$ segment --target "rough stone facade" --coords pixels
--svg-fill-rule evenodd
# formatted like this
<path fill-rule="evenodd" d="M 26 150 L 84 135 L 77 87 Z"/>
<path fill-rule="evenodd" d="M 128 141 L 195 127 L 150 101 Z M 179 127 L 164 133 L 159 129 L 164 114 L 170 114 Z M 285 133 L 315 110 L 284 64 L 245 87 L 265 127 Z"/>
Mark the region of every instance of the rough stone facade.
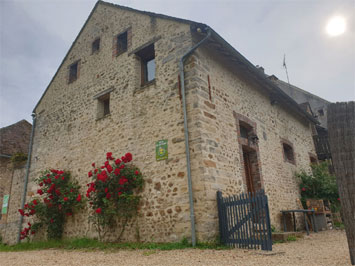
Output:
<path fill-rule="evenodd" d="M 14 124 L 0 129 L 0 205 L 2 208 L 4 195 L 10 195 L 8 203 L 7 213 L 0 216 L 0 235 L 2 236 L 3 240 L 7 242 L 8 238 L 15 236 L 19 226 L 18 220 L 20 219 L 17 211 L 20 205 L 23 189 L 18 189 L 17 184 L 23 185 L 23 181 L 18 181 L 24 178 L 24 166 L 25 162 L 13 163 L 11 160 L 11 156 L 17 153 L 27 154 L 30 138 L 31 129 L 32 125 L 25 120 L 22 120 Z"/>
<path fill-rule="evenodd" d="M 35 196 L 36 186 L 33 181 L 44 169 L 55 168 L 69 170 L 80 183 L 84 192 L 92 162 L 103 163 L 107 151 L 118 157 L 128 151 L 133 154 L 134 162 L 142 171 L 146 180 L 139 215 L 126 232 L 124 239 L 147 241 L 178 241 L 191 235 L 188 195 L 182 104 L 181 104 L 178 62 L 182 55 L 195 43 L 189 23 L 175 19 L 167 18 L 99 2 L 68 53 L 58 71 L 35 109 L 37 120 L 35 129 L 28 195 Z M 216 190 L 230 194 L 246 191 L 246 181 L 241 148 L 256 149 L 255 157 L 251 159 L 252 169 L 261 177 L 255 182 L 269 194 L 272 223 L 278 226 L 280 209 L 294 208 L 299 194 L 297 183 L 293 175 L 297 169 L 309 169 L 309 152 L 314 152 L 309 122 L 295 113 L 291 113 L 283 106 L 271 105 L 269 97 L 260 86 L 226 67 L 223 60 L 215 51 L 201 48 L 185 62 L 185 81 L 187 92 L 187 108 L 190 139 L 191 163 L 197 233 L 198 239 L 204 241 L 215 239 L 218 234 L 216 200 Z M 155 51 L 155 80 L 142 86 L 140 58 L 135 53 L 153 42 Z M 87 209 L 67 220 L 65 236 L 84 236 L 95 237 L 96 233 L 87 222 Z M 258 136 L 259 142 L 253 145 L 241 138 L 239 125 L 244 123 L 254 125 L 252 132 Z M 169 159 L 156 162 L 155 142 L 163 139 L 168 140 Z M 285 162 L 282 147 L 282 138 L 293 143 L 296 164 Z M 118 53 L 114 43 L 117 36 L 127 30 L 127 52 Z M 102 117 L 100 99 L 109 92 L 110 113 Z M 80 74 L 75 81 L 68 83 L 69 68 L 77 62 Z M 100 49 L 92 54 L 92 43 L 100 37 Z"/>

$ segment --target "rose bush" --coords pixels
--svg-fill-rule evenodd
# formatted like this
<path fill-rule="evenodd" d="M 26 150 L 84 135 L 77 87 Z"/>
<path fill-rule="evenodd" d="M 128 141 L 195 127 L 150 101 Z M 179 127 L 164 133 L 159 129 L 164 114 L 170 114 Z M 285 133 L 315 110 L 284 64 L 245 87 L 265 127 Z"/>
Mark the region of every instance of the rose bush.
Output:
<path fill-rule="evenodd" d="M 46 226 L 47 228 L 47 235 L 48 239 L 59 239 L 62 237 L 63 229 L 65 221 L 65 217 L 73 215 L 74 211 L 83 206 L 81 195 L 79 192 L 80 187 L 76 181 L 72 181 L 69 173 L 59 170 L 52 169 L 43 172 L 42 176 L 36 179 L 35 182 L 40 186 L 36 193 L 41 197 L 37 197 L 28 203 L 24 205 L 24 209 L 19 209 L 20 214 L 27 217 L 34 216 L 33 224 L 28 223 L 28 227 L 25 227 L 21 233 L 21 239 L 28 238 L 30 234 L 35 234 L 41 227 Z"/>
<path fill-rule="evenodd" d="M 132 160 L 132 153 L 127 153 L 120 158 L 116 158 L 112 157 L 112 152 L 107 152 L 105 164 L 97 168 L 94 162 L 92 165 L 93 169 L 87 173 L 92 182 L 87 184 L 88 187 L 86 195 L 88 199 L 92 211 L 89 218 L 96 228 L 101 241 L 107 232 L 107 229 L 114 226 L 120 226 L 120 231 L 117 240 L 121 238 L 127 224 L 130 219 L 136 216 L 140 199 L 138 192 L 143 188 L 143 177 L 139 169 L 130 163 Z"/>

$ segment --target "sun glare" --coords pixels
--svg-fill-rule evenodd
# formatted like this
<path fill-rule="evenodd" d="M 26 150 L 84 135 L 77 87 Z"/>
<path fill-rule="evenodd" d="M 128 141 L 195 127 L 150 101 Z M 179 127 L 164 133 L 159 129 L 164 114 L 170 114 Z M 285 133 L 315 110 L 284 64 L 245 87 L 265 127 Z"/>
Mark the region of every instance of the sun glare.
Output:
<path fill-rule="evenodd" d="M 343 16 L 333 16 L 328 22 L 326 28 L 328 35 L 333 37 L 338 36 L 344 33 L 346 28 L 346 22 Z"/>

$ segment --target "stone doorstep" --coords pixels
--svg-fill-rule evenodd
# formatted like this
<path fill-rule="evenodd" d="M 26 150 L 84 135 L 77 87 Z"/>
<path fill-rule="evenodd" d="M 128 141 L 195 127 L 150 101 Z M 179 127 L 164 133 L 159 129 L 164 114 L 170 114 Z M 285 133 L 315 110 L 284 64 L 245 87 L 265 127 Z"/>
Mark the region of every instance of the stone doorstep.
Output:
<path fill-rule="evenodd" d="M 303 238 L 305 236 L 305 232 L 273 232 L 272 235 L 272 240 L 275 241 L 287 241 L 287 239 L 289 236 L 293 236 L 299 238 Z"/>

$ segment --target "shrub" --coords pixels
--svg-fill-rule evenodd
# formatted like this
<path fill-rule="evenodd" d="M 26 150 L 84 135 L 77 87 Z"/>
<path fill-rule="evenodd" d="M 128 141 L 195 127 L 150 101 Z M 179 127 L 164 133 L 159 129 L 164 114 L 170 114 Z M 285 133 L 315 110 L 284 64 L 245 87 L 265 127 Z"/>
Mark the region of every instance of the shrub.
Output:
<path fill-rule="evenodd" d="M 129 220 L 137 215 L 140 196 L 136 193 L 140 191 L 143 185 L 143 177 L 139 169 L 130 163 L 132 160 L 132 155 L 127 153 L 119 159 L 113 158 L 110 151 L 106 156 L 106 160 L 103 166 L 96 168 L 94 162 L 92 165 L 94 169 L 88 172 L 88 175 L 93 181 L 87 184 L 88 188 L 86 195 L 89 199 L 90 206 L 92 210 L 89 220 L 94 224 L 98 233 L 100 241 L 104 238 L 108 228 L 120 225 L 120 231 L 117 240 L 120 239 Z"/>
<path fill-rule="evenodd" d="M 62 236 L 65 220 L 65 216 L 72 216 L 75 210 L 82 206 L 81 196 L 78 191 L 80 187 L 77 182 L 71 180 L 70 173 L 53 169 L 43 172 L 42 176 L 36 179 L 35 182 L 40 186 L 36 193 L 41 197 L 37 197 L 28 203 L 24 205 L 24 209 L 19 209 L 20 214 L 23 216 L 34 216 L 34 224 L 28 223 L 28 227 L 25 227 L 21 233 L 21 239 L 29 238 L 29 234 L 35 234 L 41 227 L 46 226 L 47 228 L 47 235 L 48 239 L 60 239 Z"/>
<path fill-rule="evenodd" d="M 339 207 L 339 197 L 337 185 L 335 176 L 331 175 L 329 172 L 328 164 L 325 162 L 318 164 L 312 164 L 312 174 L 309 174 L 303 171 L 295 175 L 300 179 L 301 200 L 304 206 L 305 206 L 306 199 L 310 198 L 315 199 L 319 199 L 328 200 L 332 203 L 333 207 Z"/>

